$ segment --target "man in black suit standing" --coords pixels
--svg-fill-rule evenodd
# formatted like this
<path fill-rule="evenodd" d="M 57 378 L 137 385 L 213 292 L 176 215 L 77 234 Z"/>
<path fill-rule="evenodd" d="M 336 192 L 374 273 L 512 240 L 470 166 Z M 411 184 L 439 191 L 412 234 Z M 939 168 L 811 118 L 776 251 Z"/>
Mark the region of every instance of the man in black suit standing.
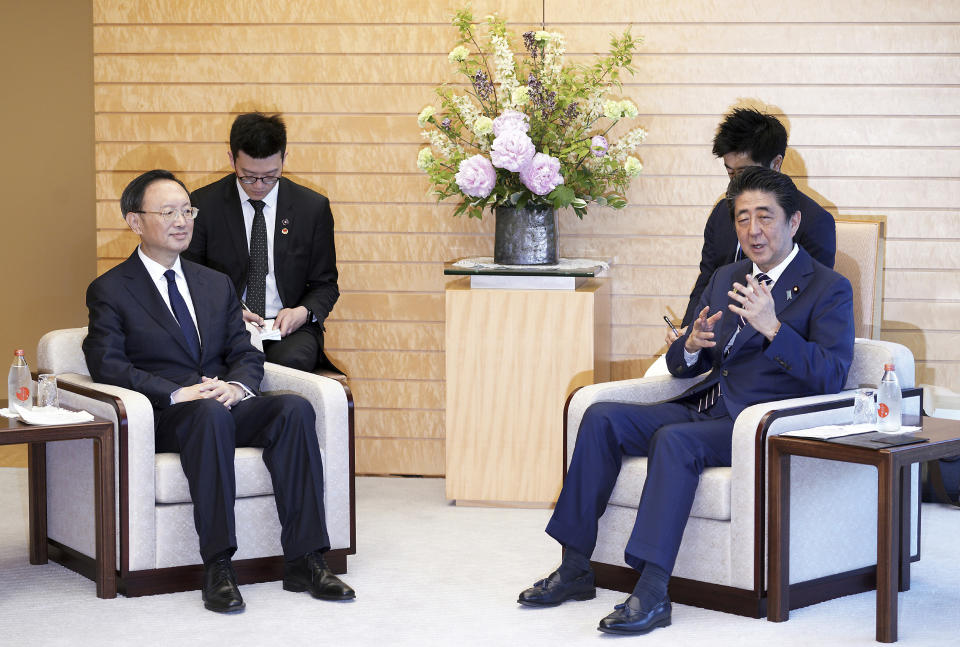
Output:
<path fill-rule="evenodd" d="M 325 526 L 322 461 L 315 429 L 315 412 L 308 401 L 297 395 L 260 396 L 259 389 L 263 373 L 263 354 L 251 346 L 233 286 L 226 275 L 179 258 L 189 244 L 198 210 L 191 203 L 185 186 L 168 171 L 154 170 L 137 177 L 124 189 L 120 208 L 127 224 L 142 240 L 129 259 L 94 280 L 88 288 L 89 330 L 82 346 L 90 373 L 96 381 L 135 390 L 149 398 L 154 410 L 156 452 L 178 452 L 190 491 L 205 574 L 202 596 L 207 609 L 219 612 L 239 611 L 245 607 L 230 559 L 237 547 L 234 519 L 235 480 L 234 451 L 236 446 L 263 447 L 263 460 L 270 472 L 277 504 L 285 562 L 283 586 L 288 591 L 309 591 L 314 597 L 337 600 L 354 599 L 354 591 L 331 572 L 322 555 L 330 546 Z"/>
<path fill-rule="evenodd" d="M 193 238 L 183 257 L 229 275 L 246 308 L 243 312 L 243 319 L 261 325 L 265 319 L 274 319 L 283 339 L 263 342 L 264 352 L 268 361 L 307 371 L 320 367 L 333 368 L 323 353 L 323 323 L 339 297 L 334 239 L 334 226 L 328 198 L 281 176 L 286 156 L 286 127 L 280 116 L 250 113 L 238 116 L 231 127 L 229 159 L 235 172 L 193 192 L 190 200 L 202 213 L 196 222 Z"/>
<path fill-rule="evenodd" d="M 713 154 L 724 161 L 726 172 L 731 180 L 744 169 L 751 166 L 760 166 L 779 171 L 786 152 L 788 136 L 785 128 L 776 118 L 753 109 L 735 108 L 720 123 L 713 142 Z M 726 199 L 721 199 L 714 207 L 705 225 L 699 275 L 690 295 L 681 326 L 686 327 L 698 316 L 697 304 L 713 273 L 721 266 L 746 258 L 739 246 L 733 222 Z M 835 223 L 832 215 L 803 193 L 798 191 L 798 207 L 802 217 L 795 241 L 816 260 L 833 269 L 836 249 Z M 677 336 L 670 331 L 667 335 L 667 344 L 671 343 Z"/>

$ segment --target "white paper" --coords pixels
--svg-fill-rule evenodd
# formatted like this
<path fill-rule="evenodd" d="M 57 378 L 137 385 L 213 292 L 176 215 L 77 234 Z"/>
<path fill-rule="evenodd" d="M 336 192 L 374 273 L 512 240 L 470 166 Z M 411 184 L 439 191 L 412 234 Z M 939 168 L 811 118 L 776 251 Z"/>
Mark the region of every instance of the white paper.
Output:
<path fill-rule="evenodd" d="M 779 435 L 805 438 L 824 439 L 834 438 L 863 433 L 878 431 L 876 424 L 872 423 L 858 423 L 860 424 L 837 425 L 828 425 L 805 429 L 801 429 L 783 433 Z M 891 433 L 909 433 L 919 431 L 922 427 L 910 426 L 902 426 L 900 431 Z"/>
<path fill-rule="evenodd" d="M 13 406 L 24 423 L 35 425 L 69 424 L 92 421 L 94 419 L 93 415 L 85 411 L 73 411 L 52 407 L 34 407 L 30 409 L 25 409 L 15 404 Z"/>
<path fill-rule="evenodd" d="M 273 319 L 265 320 L 259 331 L 261 341 L 277 340 L 281 340 L 281 333 L 279 328 L 274 328 L 275 320 Z"/>

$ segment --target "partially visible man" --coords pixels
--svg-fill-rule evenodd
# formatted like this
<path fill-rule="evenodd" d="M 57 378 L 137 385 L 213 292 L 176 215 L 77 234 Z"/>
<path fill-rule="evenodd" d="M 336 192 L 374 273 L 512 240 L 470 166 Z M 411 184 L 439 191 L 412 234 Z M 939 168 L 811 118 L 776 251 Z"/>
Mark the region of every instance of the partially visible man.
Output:
<path fill-rule="evenodd" d="M 687 332 L 668 348 L 667 365 L 673 376 L 691 377 L 710 371 L 707 378 L 673 401 L 651 405 L 603 402 L 589 406 L 583 417 L 565 482 L 546 531 L 566 549 L 559 569 L 520 594 L 519 603 L 529 606 L 553 606 L 568 600 L 586 600 L 596 596 L 590 558 L 595 547 L 598 525 L 617 480 L 623 456 L 647 456 L 647 474 L 632 533 L 625 549 L 625 562 L 642 573 L 632 594 L 599 624 L 598 630 L 610 633 L 645 633 L 672 623 L 667 587 L 703 468 L 731 465 L 731 440 L 734 420 L 745 407 L 761 402 L 840 391 L 852 360 L 854 340 L 852 288 L 847 279 L 819 263 L 792 241 L 801 221 L 796 188 L 787 176 L 763 167 L 749 167 L 731 181 L 728 195 L 739 241 L 748 258 L 717 269 L 697 305 L 697 316 Z"/>
<path fill-rule="evenodd" d="M 719 126 L 713 142 L 713 154 L 723 160 L 728 176 L 732 179 L 746 167 L 760 166 L 779 171 L 785 156 L 788 138 L 785 128 L 776 118 L 753 109 L 736 108 L 726 116 Z M 681 326 L 686 327 L 696 318 L 699 299 L 714 272 L 721 266 L 744 258 L 739 245 L 727 199 L 723 199 L 716 204 L 705 225 L 699 275 L 690 296 Z M 798 209 L 803 216 L 795 239 L 797 243 L 815 259 L 830 269 L 834 266 L 836 243 L 835 223 L 832 215 L 803 193 L 798 191 Z M 668 343 L 677 338 L 671 331 L 667 336 Z"/>
<path fill-rule="evenodd" d="M 282 336 L 280 340 L 263 342 L 264 352 L 268 361 L 307 371 L 330 365 L 323 352 L 323 323 L 339 297 L 334 239 L 334 224 L 328 198 L 281 176 L 286 156 L 286 127 L 281 117 L 251 113 L 238 116 L 231 127 L 229 161 L 235 172 L 193 192 L 191 202 L 202 211 L 196 223 L 193 239 L 183 257 L 229 275 L 244 304 L 243 319 L 261 326 L 265 319 L 273 319 Z"/>
<path fill-rule="evenodd" d="M 89 331 L 82 348 L 93 379 L 137 391 L 148 397 L 154 409 L 156 452 L 178 452 L 189 485 L 204 572 L 203 600 L 206 608 L 218 612 L 241 611 L 245 606 L 230 559 L 237 548 L 234 518 L 235 481 L 234 452 L 236 446 L 264 447 L 263 459 L 271 475 L 282 530 L 281 539 L 285 560 L 283 588 L 292 591 L 309 591 L 314 597 L 336 600 L 354 599 L 356 593 L 329 570 L 322 555 L 330 546 L 325 526 L 322 465 L 313 406 L 297 395 L 259 396 L 264 356 L 250 344 L 233 285 L 223 274 L 179 258 L 190 242 L 197 211 L 181 181 L 166 170 L 153 170 L 134 179 L 121 195 L 121 211 L 128 226 L 140 237 L 140 245 L 127 260 L 99 277 L 88 287 Z"/>

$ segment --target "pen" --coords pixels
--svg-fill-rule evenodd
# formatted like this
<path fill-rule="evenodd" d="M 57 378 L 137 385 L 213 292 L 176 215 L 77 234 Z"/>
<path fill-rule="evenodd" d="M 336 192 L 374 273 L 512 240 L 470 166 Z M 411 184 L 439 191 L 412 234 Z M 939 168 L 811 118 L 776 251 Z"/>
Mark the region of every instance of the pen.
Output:
<path fill-rule="evenodd" d="M 664 315 L 663 318 L 674 334 L 678 337 L 682 336 L 681 335 L 680 333 L 672 323 L 668 317 L 668 316 Z"/>

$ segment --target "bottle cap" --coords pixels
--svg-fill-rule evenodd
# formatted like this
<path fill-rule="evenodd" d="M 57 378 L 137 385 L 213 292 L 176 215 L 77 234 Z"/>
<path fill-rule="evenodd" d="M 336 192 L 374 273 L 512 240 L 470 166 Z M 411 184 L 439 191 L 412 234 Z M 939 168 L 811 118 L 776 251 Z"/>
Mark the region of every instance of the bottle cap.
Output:
<path fill-rule="evenodd" d="M 892 363 L 888 363 L 884 365 L 884 370 L 887 371 L 894 371 L 895 369 L 894 364 Z"/>
<path fill-rule="evenodd" d="M 24 350 L 22 349 L 16 349 L 14 355 L 17 356 L 23 356 L 24 354 Z"/>

